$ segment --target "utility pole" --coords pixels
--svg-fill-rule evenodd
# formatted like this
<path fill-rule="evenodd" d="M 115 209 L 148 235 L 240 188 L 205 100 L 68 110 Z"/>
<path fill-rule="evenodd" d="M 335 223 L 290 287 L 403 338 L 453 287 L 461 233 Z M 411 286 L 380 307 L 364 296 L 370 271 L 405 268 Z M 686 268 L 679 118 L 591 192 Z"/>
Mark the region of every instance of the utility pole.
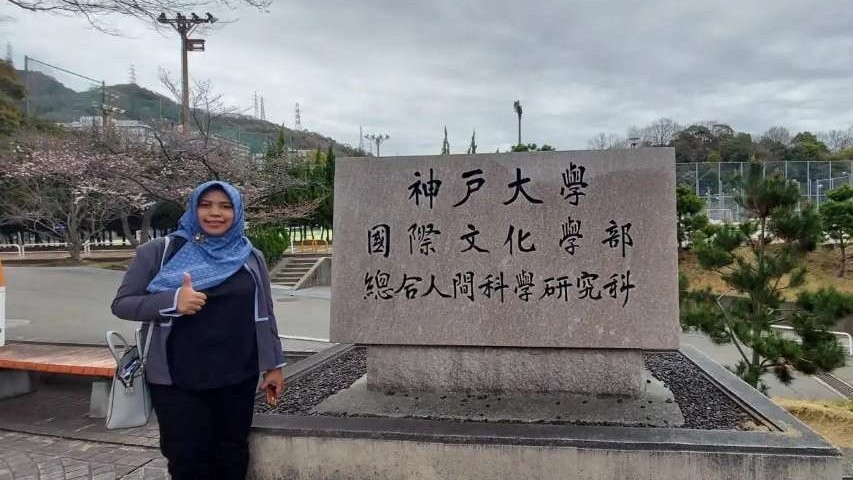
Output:
<path fill-rule="evenodd" d="M 522 145 L 521 134 L 521 123 L 522 111 L 522 107 L 519 100 L 514 101 L 514 109 L 517 114 L 518 120 L 518 145 Z"/>
<path fill-rule="evenodd" d="M 379 157 L 380 155 L 380 145 L 391 137 L 387 134 L 369 134 L 364 137 L 372 142 L 376 144 L 376 156 Z"/>
<path fill-rule="evenodd" d="M 29 57 L 25 54 L 24 61 L 25 83 L 26 90 L 25 105 L 25 113 L 28 118 L 30 115 L 30 99 L 31 95 L 30 82 Z"/>
<path fill-rule="evenodd" d="M 212 24 L 218 20 L 209 13 L 206 13 L 206 18 L 202 18 L 192 12 L 189 18 L 179 13 L 173 18 L 167 18 L 165 13 L 161 13 L 157 20 L 158 23 L 167 24 L 171 25 L 179 34 L 181 38 L 182 70 L 182 93 L 181 124 L 184 132 L 188 132 L 189 112 L 189 91 L 188 62 L 187 53 L 191 51 L 204 51 L 205 47 L 205 40 L 201 39 L 191 39 L 187 36 L 200 24 L 208 23 Z"/>

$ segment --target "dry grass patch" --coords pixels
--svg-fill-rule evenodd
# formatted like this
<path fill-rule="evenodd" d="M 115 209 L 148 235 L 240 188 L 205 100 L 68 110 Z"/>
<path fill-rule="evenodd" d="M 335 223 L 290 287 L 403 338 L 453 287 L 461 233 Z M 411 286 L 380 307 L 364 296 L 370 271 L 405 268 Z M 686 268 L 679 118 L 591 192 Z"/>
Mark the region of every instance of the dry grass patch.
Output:
<path fill-rule="evenodd" d="M 830 401 L 813 401 L 778 398 L 774 398 L 773 401 L 806 424 L 826 439 L 838 447 L 853 448 L 853 401 L 848 400 Z"/>
<path fill-rule="evenodd" d="M 797 289 L 785 292 L 785 297 L 790 300 L 794 300 L 799 291 L 812 291 L 827 287 L 834 287 L 841 292 L 853 293 L 853 260 L 848 262 L 848 271 L 844 278 L 838 278 L 838 250 L 822 246 L 806 255 L 806 268 L 808 272 L 805 284 Z M 689 278 L 691 289 L 710 287 L 712 291 L 721 294 L 727 292 L 729 288 L 716 273 L 704 270 L 699 263 L 696 255 L 691 252 L 682 253 L 679 263 L 679 268 Z"/>

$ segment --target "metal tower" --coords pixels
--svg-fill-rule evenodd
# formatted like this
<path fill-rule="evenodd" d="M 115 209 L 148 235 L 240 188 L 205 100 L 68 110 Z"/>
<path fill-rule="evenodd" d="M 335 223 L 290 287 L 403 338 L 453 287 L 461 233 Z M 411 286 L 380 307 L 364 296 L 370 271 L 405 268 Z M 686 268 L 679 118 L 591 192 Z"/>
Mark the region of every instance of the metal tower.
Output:
<path fill-rule="evenodd" d="M 300 106 L 298 102 L 296 102 L 295 107 L 295 117 L 294 130 L 297 131 L 302 131 L 303 129 L 302 125 L 301 118 Z"/>

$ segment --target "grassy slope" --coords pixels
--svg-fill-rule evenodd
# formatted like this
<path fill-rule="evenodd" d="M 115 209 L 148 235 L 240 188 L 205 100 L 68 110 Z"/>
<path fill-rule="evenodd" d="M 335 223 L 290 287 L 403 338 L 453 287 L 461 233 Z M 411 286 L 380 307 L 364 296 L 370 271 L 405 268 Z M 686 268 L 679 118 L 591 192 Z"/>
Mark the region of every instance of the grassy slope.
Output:
<path fill-rule="evenodd" d="M 796 290 L 786 292 L 786 297 L 793 300 L 799 290 L 816 290 L 823 287 L 833 286 L 840 291 L 853 293 L 853 261 L 848 262 L 848 271 L 844 278 L 837 277 L 839 251 L 825 247 L 820 247 L 807 255 L 806 266 L 808 273 L 805 285 Z M 683 254 L 679 264 L 680 270 L 687 275 L 690 282 L 691 288 L 710 287 L 712 291 L 722 294 L 729 289 L 717 274 L 702 269 L 693 253 L 688 252 Z"/>

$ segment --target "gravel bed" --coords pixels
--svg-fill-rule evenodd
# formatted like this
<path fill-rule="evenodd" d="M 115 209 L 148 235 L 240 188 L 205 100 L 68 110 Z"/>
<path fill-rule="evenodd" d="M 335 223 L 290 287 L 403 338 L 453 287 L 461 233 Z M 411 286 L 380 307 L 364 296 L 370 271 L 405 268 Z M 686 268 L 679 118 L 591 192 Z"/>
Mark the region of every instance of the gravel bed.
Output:
<path fill-rule="evenodd" d="M 655 378 L 664 383 L 672 392 L 685 420 L 684 428 L 700 429 L 748 430 L 755 429 L 755 421 L 752 416 L 717 388 L 698 367 L 680 353 L 656 353 L 644 355 L 645 366 Z"/>
<path fill-rule="evenodd" d="M 357 347 L 332 361 L 325 364 L 288 385 L 276 408 L 272 408 L 265 403 L 265 393 L 259 393 L 255 400 L 255 413 L 296 414 L 307 414 L 314 407 L 331 395 L 350 386 L 356 380 L 365 374 L 367 369 L 365 348 Z"/>
<path fill-rule="evenodd" d="M 755 429 L 755 421 L 752 416 L 717 388 L 698 367 L 679 353 L 649 353 L 644 355 L 645 366 L 655 378 L 664 383 L 672 392 L 686 420 L 683 428 L 698 429 L 746 430 Z M 256 396 L 255 413 L 308 415 L 311 409 L 333 394 L 348 387 L 366 373 L 366 349 L 358 347 L 289 384 L 277 407 L 272 408 L 265 404 L 263 393 Z"/>

